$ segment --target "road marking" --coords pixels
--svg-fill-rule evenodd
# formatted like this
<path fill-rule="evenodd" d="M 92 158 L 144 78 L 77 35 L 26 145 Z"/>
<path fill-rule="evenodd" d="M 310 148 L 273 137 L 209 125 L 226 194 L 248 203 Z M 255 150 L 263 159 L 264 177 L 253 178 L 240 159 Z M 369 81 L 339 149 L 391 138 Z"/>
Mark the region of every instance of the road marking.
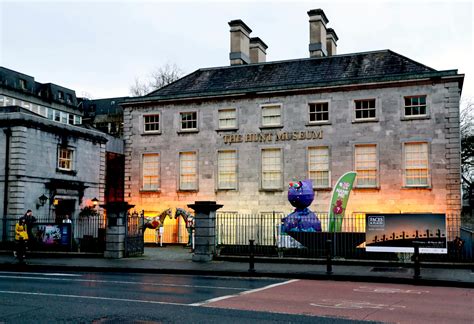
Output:
<path fill-rule="evenodd" d="M 61 281 L 86 282 L 97 283 L 106 283 L 119 284 L 138 285 L 155 286 L 170 287 L 174 287 L 197 288 L 212 289 L 225 290 L 229 290 L 246 291 L 246 288 L 225 287 L 219 286 L 209 286 L 197 285 L 175 284 L 154 283 L 142 282 L 116 281 L 108 280 L 79 279 L 65 278 L 57 278 L 39 277 L 17 276 L 10 276 L 0 275 L 0 278 L 8 278 L 23 279 L 38 280 Z"/>
<path fill-rule="evenodd" d="M 28 272 L 13 272 L 15 273 L 4 271 L 0 271 L 0 274 L 25 274 L 34 275 L 51 276 L 55 276 L 74 277 L 80 277 L 84 275 L 75 274 L 57 273 L 46 273 Z"/>
<path fill-rule="evenodd" d="M 400 305 L 375 304 L 368 302 L 362 302 L 338 300 L 327 300 L 323 299 L 320 303 L 310 303 L 311 306 L 326 308 L 347 309 L 385 309 L 392 310 L 406 308 L 406 306 Z"/>
<path fill-rule="evenodd" d="M 287 281 L 269 285 L 263 287 L 245 291 L 237 294 L 230 295 L 218 297 L 210 299 L 204 301 L 191 304 L 189 305 L 196 306 L 201 306 L 209 304 L 215 302 L 239 296 L 257 292 L 264 290 L 273 288 L 278 286 L 285 285 L 295 282 L 300 281 L 297 279 L 292 279 L 294 280 L 289 280 Z"/>
<path fill-rule="evenodd" d="M 382 287 L 375 287 L 361 286 L 361 287 L 353 289 L 353 291 L 359 292 L 372 293 L 378 293 L 393 294 L 397 293 L 406 294 L 424 294 L 429 293 L 429 291 L 419 290 L 414 290 L 408 289 L 410 290 L 392 288 Z"/>
<path fill-rule="evenodd" d="M 64 294 L 58 294 L 44 293 L 32 292 L 10 291 L 1 291 L 0 289 L 0 293 L 8 294 L 25 295 L 43 296 L 71 298 L 88 299 L 102 300 L 113 301 L 134 302 L 141 303 L 160 304 L 167 305 L 192 306 L 192 304 L 188 304 L 168 302 L 155 301 L 145 300 L 125 299 L 119 298 L 101 297 L 95 296 L 68 295 Z"/>

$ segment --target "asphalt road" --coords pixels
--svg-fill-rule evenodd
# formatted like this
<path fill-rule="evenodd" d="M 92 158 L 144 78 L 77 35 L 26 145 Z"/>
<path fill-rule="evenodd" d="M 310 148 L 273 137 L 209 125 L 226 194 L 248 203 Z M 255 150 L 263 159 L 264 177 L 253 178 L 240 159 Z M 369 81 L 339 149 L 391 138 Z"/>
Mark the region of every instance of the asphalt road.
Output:
<path fill-rule="evenodd" d="M 0 272 L 0 322 L 13 323 L 43 323 L 62 322 L 85 323 L 221 323 L 232 321 L 239 323 L 323 323 L 355 323 L 360 321 L 345 320 L 341 318 L 301 315 L 283 310 L 255 310 L 233 309 L 235 305 L 230 307 L 221 306 L 217 303 L 251 295 L 289 285 L 296 281 L 289 281 L 269 279 L 258 279 L 141 274 L 99 273 L 62 273 Z M 268 300 L 263 299 L 255 302 L 268 306 Z M 283 302 L 288 298 L 283 294 L 278 297 Z"/>

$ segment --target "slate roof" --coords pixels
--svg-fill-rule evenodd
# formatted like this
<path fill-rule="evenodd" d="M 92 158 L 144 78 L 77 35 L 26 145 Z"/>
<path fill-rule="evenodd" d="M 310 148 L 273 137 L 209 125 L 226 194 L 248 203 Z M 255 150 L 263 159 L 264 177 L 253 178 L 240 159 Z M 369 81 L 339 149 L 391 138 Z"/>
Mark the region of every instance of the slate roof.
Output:
<path fill-rule="evenodd" d="M 137 97 L 126 100 L 124 104 L 136 102 L 153 101 L 242 94 L 271 91 L 292 90 L 326 86 L 355 84 L 360 83 L 413 79 L 451 75 L 457 75 L 457 70 L 438 71 L 401 55 L 390 50 L 378 51 L 311 58 L 253 64 L 200 69 L 170 84 L 143 97 Z"/>

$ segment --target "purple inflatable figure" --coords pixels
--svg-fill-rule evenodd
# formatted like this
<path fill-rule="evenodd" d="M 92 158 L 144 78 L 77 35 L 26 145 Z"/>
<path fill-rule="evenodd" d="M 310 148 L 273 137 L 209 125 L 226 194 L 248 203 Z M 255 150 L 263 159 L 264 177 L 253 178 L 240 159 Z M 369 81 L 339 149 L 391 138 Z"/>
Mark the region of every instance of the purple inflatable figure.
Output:
<path fill-rule="evenodd" d="M 307 232 L 321 232 L 321 225 L 320 221 L 315 214 L 311 210 L 307 208 L 310 205 L 314 198 L 314 193 L 311 180 L 303 180 L 305 181 L 291 182 L 289 183 L 288 198 L 289 202 L 295 207 L 295 211 L 282 219 L 282 232 L 298 231 Z"/>

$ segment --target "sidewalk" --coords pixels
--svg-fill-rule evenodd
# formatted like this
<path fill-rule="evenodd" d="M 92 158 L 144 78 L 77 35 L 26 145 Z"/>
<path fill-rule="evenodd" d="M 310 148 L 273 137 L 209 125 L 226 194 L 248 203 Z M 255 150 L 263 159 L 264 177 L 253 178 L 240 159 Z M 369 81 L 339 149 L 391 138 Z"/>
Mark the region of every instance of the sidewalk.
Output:
<path fill-rule="evenodd" d="M 272 263 L 255 261 L 255 273 L 250 273 L 248 260 L 244 258 L 241 262 L 221 261 L 214 261 L 207 263 L 200 263 L 192 262 L 190 250 L 179 246 L 166 246 L 168 247 L 146 248 L 144 256 L 120 259 L 105 259 L 99 255 L 61 254 L 35 252 L 28 257 L 27 265 L 19 266 L 11 253 L 0 253 L 0 269 L 18 271 L 71 271 L 104 272 L 129 272 L 179 274 L 191 274 L 221 276 L 262 277 L 308 279 L 348 281 L 393 283 L 474 288 L 474 265 L 470 268 L 459 268 L 447 265 L 446 267 L 439 266 L 435 268 L 421 266 L 421 279 L 414 280 L 411 265 L 401 267 L 384 263 L 357 265 L 346 264 L 342 265 L 333 265 L 333 275 L 326 275 L 326 265 L 322 264 L 287 263 L 279 263 L 274 259 Z"/>

